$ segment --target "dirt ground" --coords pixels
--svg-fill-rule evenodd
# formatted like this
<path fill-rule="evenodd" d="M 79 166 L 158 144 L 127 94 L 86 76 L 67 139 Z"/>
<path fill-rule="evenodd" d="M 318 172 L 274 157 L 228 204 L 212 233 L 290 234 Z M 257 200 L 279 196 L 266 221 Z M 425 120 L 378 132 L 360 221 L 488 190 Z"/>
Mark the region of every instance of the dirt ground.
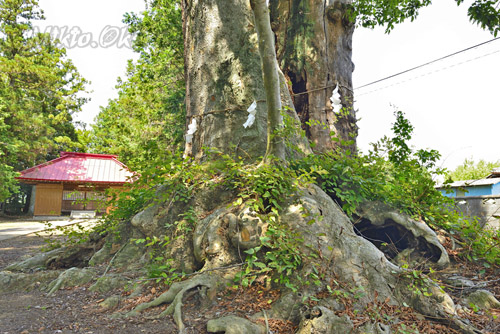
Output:
<path fill-rule="evenodd" d="M 60 290 L 48 298 L 45 292 L 36 291 L 26 292 L 15 292 L 0 294 L 0 334 L 56 333 L 179 333 L 171 316 L 156 318 L 167 306 L 157 307 L 143 313 L 138 317 L 113 319 L 109 316 L 116 311 L 123 312 L 130 310 L 140 303 L 152 300 L 167 289 L 164 285 L 151 282 L 143 291 L 142 295 L 135 298 L 126 298 L 131 291 L 123 290 L 100 294 L 89 291 L 89 285 Z M 216 297 L 215 303 L 208 308 L 202 308 L 201 303 L 197 298 L 198 294 L 188 295 L 184 301 L 183 311 L 186 333 L 192 334 L 207 333 L 206 324 L 208 320 L 230 314 L 245 317 L 268 308 L 271 302 L 279 298 L 279 292 L 274 290 L 267 291 L 261 287 L 255 286 L 250 288 L 230 289 Z M 0 271 L 8 264 L 27 258 L 37 253 L 46 244 L 43 237 L 34 234 L 0 241 Z M 443 325 L 413 316 L 409 316 L 407 322 L 417 323 L 420 333 L 459 333 Z M 484 315 L 472 315 L 467 318 L 485 333 L 498 333 L 500 326 L 499 318 L 493 320 L 490 316 Z M 270 319 L 269 324 L 272 333 L 294 333 L 296 328 L 289 322 Z M 104 309 L 98 304 L 111 295 L 119 295 L 123 297 L 122 302 L 112 309 Z M 492 282 L 488 287 L 498 298 L 500 293 L 500 284 L 498 284 L 498 275 L 484 278 Z M 468 267 L 463 263 L 459 265 L 461 274 L 465 276 L 477 275 L 478 269 L 473 266 Z"/>
<path fill-rule="evenodd" d="M 121 312 L 130 310 L 138 304 L 144 302 L 149 301 L 166 290 L 165 286 L 151 282 L 143 294 L 135 299 L 128 299 L 112 309 L 106 311 L 98 304 L 109 296 L 120 294 L 124 297 L 130 292 L 124 291 L 112 291 L 106 294 L 95 293 L 88 290 L 89 285 L 60 290 L 48 298 L 46 293 L 38 291 L 24 292 L 16 292 L 0 294 L 0 334 L 29 333 L 150 333 L 178 334 L 178 330 L 171 316 L 156 318 L 154 317 L 165 310 L 166 306 L 155 308 L 136 317 L 125 319 L 111 319 L 109 315 L 117 311 Z M 191 334 L 207 333 L 206 328 L 207 321 L 224 315 L 233 314 L 245 317 L 270 306 L 268 300 L 275 300 L 278 296 L 274 290 L 265 292 L 257 287 L 245 290 L 231 290 L 217 297 L 218 304 L 208 309 L 201 309 L 200 302 L 197 298 L 197 294 L 185 299 L 183 310 L 186 333 Z M 37 253 L 46 244 L 43 237 L 31 235 L 0 241 L 0 271 L 8 264 L 27 258 Z M 273 333 L 293 333 L 293 326 L 283 322 L 277 322 L 270 324 L 277 330 Z"/>
<path fill-rule="evenodd" d="M 156 320 L 147 320 L 148 313 L 141 317 L 137 317 L 129 319 L 109 319 L 108 314 L 97 304 L 103 300 L 104 296 L 88 291 L 88 285 L 76 288 L 60 290 L 51 297 L 47 297 L 45 292 L 35 291 L 0 294 L 0 334 L 27 333 L 177 333 L 177 329 L 170 317 Z M 21 260 L 35 254 L 45 245 L 44 238 L 33 235 L 28 235 L 0 241 L 0 270 L 10 263 Z"/>

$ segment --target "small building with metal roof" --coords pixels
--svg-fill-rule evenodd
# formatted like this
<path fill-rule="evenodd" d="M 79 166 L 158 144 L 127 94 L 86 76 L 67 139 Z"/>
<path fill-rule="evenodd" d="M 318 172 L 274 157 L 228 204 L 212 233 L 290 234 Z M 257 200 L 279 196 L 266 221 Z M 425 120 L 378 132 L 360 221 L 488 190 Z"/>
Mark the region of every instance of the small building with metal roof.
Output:
<path fill-rule="evenodd" d="M 106 211 L 105 203 L 107 198 L 104 192 L 108 189 L 119 189 L 132 180 L 134 174 L 122 163 L 118 159 L 117 155 L 80 153 L 76 152 L 61 152 L 61 157 L 22 171 L 17 179 L 21 182 L 34 185 L 32 194 L 33 212 L 35 216 L 57 216 L 74 211 L 87 211 L 91 212 Z"/>
<path fill-rule="evenodd" d="M 456 181 L 452 183 L 446 185 L 446 187 L 437 187 L 445 196 L 450 197 L 460 197 L 477 196 L 500 195 L 500 177 L 496 177 L 494 178 L 489 178 L 476 180 Z"/>
<path fill-rule="evenodd" d="M 474 180 L 456 181 L 452 183 L 436 187 L 442 194 L 455 200 L 455 205 L 457 210 L 462 212 L 466 216 L 473 218 L 478 219 L 483 227 L 493 229 L 500 229 L 500 168 L 496 168 L 491 171 L 490 175 L 483 179 Z"/>

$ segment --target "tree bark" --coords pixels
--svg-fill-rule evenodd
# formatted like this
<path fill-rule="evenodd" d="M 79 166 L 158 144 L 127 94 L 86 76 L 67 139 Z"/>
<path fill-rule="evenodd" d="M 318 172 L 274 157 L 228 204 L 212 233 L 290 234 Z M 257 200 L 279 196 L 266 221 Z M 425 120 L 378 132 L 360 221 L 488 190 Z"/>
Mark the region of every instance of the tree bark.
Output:
<path fill-rule="evenodd" d="M 280 160 L 285 160 L 285 147 L 283 138 L 279 135 L 279 131 L 283 128 L 282 116 L 280 115 L 281 109 L 280 83 L 274 41 L 274 36 L 271 28 L 269 11 L 265 0 L 250 0 L 251 5 L 254 15 L 259 44 L 259 51 L 262 61 L 264 88 L 265 86 L 267 105 L 267 146 L 264 160 L 267 162 L 272 155 Z"/>
<path fill-rule="evenodd" d="M 197 159 L 203 159 L 205 154 L 203 147 L 215 148 L 227 153 L 233 152 L 254 158 L 264 155 L 266 147 L 266 125 L 267 119 L 265 104 L 266 99 L 263 84 L 257 41 L 253 21 L 253 15 L 248 0 L 185 0 L 183 14 L 185 26 L 184 36 L 186 55 L 185 61 L 186 71 L 186 99 L 187 125 L 195 118 L 198 124 L 198 129 L 194 135 L 191 147 L 186 146 L 186 155 L 190 155 Z M 246 111 L 253 101 L 257 101 L 257 111 L 255 123 L 247 129 L 243 127 L 248 115 Z"/>
<path fill-rule="evenodd" d="M 355 142 L 357 135 L 356 117 L 353 102 L 352 73 L 354 69 L 354 65 L 351 60 L 352 54 L 352 37 L 355 25 L 346 17 L 346 11 L 352 0 L 281 0 L 277 2 L 271 2 L 271 12 L 274 31 L 277 37 L 277 51 L 279 65 L 287 78 L 291 87 L 295 108 L 310 140 L 315 144 L 314 150 L 318 152 L 330 151 L 340 144 L 331 140 L 331 134 L 349 144 L 345 148 L 354 151 L 356 147 Z M 333 89 L 338 86 L 342 104 L 342 112 L 333 111 L 330 99 Z"/>
<path fill-rule="evenodd" d="M 185 58 L 187 126 L 196 118 L 198 127 L 191 143 L 186 144 L 185 154 L 201 160 L 205 155 L 203 147 L 212 147 L 226 153 L 233 153 L 252 160 L 265 155 L 267 142 L 267 99 L 262 78 L 262 71 L 253 13 L 248 0 L 183 0 Z M 348 144 L 346 148 L 354 151 L 357 134 L 356 117 L 353 107 L 352 74 L 354 66 L 351 60 L 354 24 L 344 15 L 351 0 L 281 0 L 270 1 L 271 25 L 275 35 L 278 64 L 287 79 L 281 78 L 281 104 L 296 111 L 309 140 L 315 144 L 315 152 L 327 152 L 338 146 L 338 142 L 331 139 L 331 133 Z M 257 111 L 255 123 L 247 129 L 242 127 L 248 116 L 247 109 L 253 101 L 257 101 Z M 329 96 L 338 85 L 343 108 L 341 112 L 333 111 Z M 293 106 L 290 102 L 288 89 L 293 93 Z M 298 117 L 290 112 L 291 117 Z"/>
<path fill-rule="evenodd" d="M 190 144 L 186 145 L 185 154 L 201 161 L 206 157 L 205 147 L 214 148 L 228 154 L 234 154 L 249 160 L 255 160 L 265 155 L 267 143 L 267 98 L 264 86 L 258 41 L 253 14 L 249 0 L 184 0 L 182 4 L 185 48 L 186 104 L 186 127 L 196 118 L 197 129 Z M 281 105 L 287 108 L 288 115 L 298 121 L 288 89 L 282 74 L 278 73 L 280 80 Z M 254 124 L 247 128 L 242 127 L 248 117 L 247 110 L 254 100 L 257 104 L 257 112 Z M 307 143 L 298 139 L 298 146 L 307 153 L 309 148 Z"/>

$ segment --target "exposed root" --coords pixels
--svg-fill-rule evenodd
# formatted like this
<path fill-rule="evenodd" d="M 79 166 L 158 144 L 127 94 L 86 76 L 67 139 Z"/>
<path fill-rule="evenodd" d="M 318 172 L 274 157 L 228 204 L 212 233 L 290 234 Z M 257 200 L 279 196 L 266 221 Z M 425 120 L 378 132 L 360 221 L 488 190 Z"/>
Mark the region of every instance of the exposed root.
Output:
<path fill-rule="evenodd" d="M 300 324 L 297 333 L 301 334 L 312 333 L 348 333 L 353 332 L 354 326 L 351 320 L 347 315 L 339 316 L 329 309 L 321 306 L 317 306 L 310 311 L 302 320 Z"/>
<path fill-rule="evenodd" d="M 81 244 L 75 246 L 65 247 L 57 249 L 44 253 L 39 253 L 33 257 L 20 262 L 12 264 L 6 267 L 5 270 L 12 271 L 28 272 L 40 269 L 60 269 L 76 267 L 85 267 L 95 251 L 95 247 L 91 244 Z"/>
<path fill-rule="evenodd" d="M 264 327 L 254 323 L 246 319 L 235 316 L 227 316 L 221 318 L 209 320 L 207 324 L 207 331 L 213 333 L 217 333 L 222 332 L 226 334 L 238 334 L 242 333 L 253 334 L 263 334 L 268 332 Z"/>
<path fill-rule="evenodd" d="M 109 263 L 104 272 L 101 276 L 101 278 L 105 276 L 113 264 L 115 259 L 120 252 L 127 246 L 127 243 L 124 243 L 120 248 L 113 256 L 109 262 Z"/>
<path fill-rule="evenodd" d="M 46 288 L 49 283 L 55 279 L 60 275 L 61 271 L 40 271 L 29 274 L 25 273 L 18 273 L 6 271 L 0 271 L 0 294 L 2 293 L 20 291 L 30 291 L 39 288 Z"/>
<path fill-rule="evenodd" d="M 170 303 L 166 310 L 161 313 L 158 317 L 169 315 L 172 315 L 179 329 L 179 333 L 184 333 L 185 327 L 182 318 L 182 301 L 185 293 L 190 290 L 201 287 L 202 294 L 205 294 L 207 290 L 215 292 L 217 288 L 218 282 L 220 282 L 220 277 L 216 275 L 202 274 L 185 281 L 174 283 L 169 290 L 164 293 L 157 298 L 150 302 L 138 305 L 135 309 L 125 315 L 126 316 L 135 316 L 140 312 L 150 308 L 158 306 L 165 303 Z M 208 295 L 212 295 L 210 292 Z"/>
<path fill-rule="evenodd" d="M 62 288 L 70 286 L 76 286 L 85 284 L 93 280 L 95 275 L 95 271 L 90 269 L 82 269 L 74 267 L 67 270 L 60 274 L 57 279 L 51 282 L 48 288 L 49 289 L 48 296 L 50 296 L 57 291 Z"/>

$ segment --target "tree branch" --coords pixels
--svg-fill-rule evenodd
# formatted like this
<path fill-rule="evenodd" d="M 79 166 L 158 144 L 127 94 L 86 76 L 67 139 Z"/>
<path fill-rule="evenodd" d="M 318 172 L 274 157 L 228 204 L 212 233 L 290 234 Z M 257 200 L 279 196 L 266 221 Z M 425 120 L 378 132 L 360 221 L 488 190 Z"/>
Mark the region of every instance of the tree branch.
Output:
<path fill-rule="evenodd" d="M 261 58 L 263 71 L 263 80 L 266 93 L 267 107 L 267 146 L 264 158 L 264 162 L 269 162 L 270 157 L 273 156 L 281 160 L 285 161 L 285 147 L 283 138 L 278 134 L 282 126 L 282 119 L 280 114 L 281 108 L 280 86 L 274 41 L 274 35 L 271 28 L 269 10 L 265 0 L 250 0 L 251 7 L 254 15 L 256 28 L 258 37 L 259 51 Z"/>

